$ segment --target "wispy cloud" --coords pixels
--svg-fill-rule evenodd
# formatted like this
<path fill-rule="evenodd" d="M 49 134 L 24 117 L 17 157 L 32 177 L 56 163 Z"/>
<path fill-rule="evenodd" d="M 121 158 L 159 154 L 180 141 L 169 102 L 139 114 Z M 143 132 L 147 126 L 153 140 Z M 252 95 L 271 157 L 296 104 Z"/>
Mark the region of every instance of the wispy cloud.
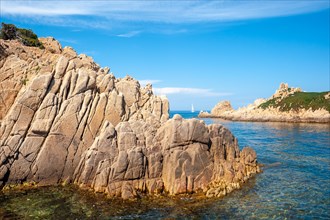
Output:
<path fill-rule="evenodd" d="M 120 37 L 128 38 L 133 37 L 141 33 L 141 31 L 130 31 L 130 32 L 122 34 L 119 34 L 115 36 Z"/>
<path fill-rule="evenodd" d="M 143 87 L 148 84 L 153 84 L 153 85 L 158 83 L 162 81 L 160 80 L 146 79 L 144 80 L 138 80 L 141 86 Z"/>
<path fill-rule="evenodd" d="M 198 88 L 184 87 L 153 87 L 153 92 L 158 95 L 171 95 L 176 94 L 189 95 L 193 95 L 201 97 L 213 97 L 228 96 L 233 95 L 233 93 L 225 92 L 216 92 L 211 89 Z M 138 80 L 140 84 L 142 87 L 149 83 L 154 85 L 155 84 L 162 82 L 161 80 L 150 79 L 147 79 L 143 80 Z"/>
<path fill-rule="evenodd" d="M 82 6 L 74 7 L 67 7 L 72 5 L 73 1 L 69 2 L 39 1 L 2 1 L 2 13 L 7 14 L 28 15 L 32 16 L 36 15 L 43 16 L 52 16 L 73 15 L 77 15 L 90 14 L 85 6 L 81 7 Z"/>
<path fill-rule="evenodd" d="M 177 94 L 181 94 L 203 96 L 211 97 L 211 96 L 215 97 L 226 96 L 234 95 L 232 93 L 222 92 L 224 93 L 215 92 L 210 89 L 197 88 L 193 88 L 175 87 L 165 87 L 163 88 L 153 88 L 154 93 L 158 95 L 164 95 Z"/>
<path fill-rule="evenodd" d="M 105 21 L 138 22 L 147 22 L 170 23 L 182 24 L 204 22 L 222 22 L 271 17 L 284 16 L 311 12 L 324 9 L 329 8 L 329 0 L 289 0 L 245 1 L 221 0 L 197 1 L 100 1 L 96 0 L 90 1 L 77 1 L 73 0 L 67 1 L 50 1 L 31 0 L 29 1 L 1 1 L 1 11 L 2 15 L 10 16 L 39 17 L 63 17 L 70 23 L 76 23 L 68 20 L 82 20 L 87 16 L 95 17 Z M 93 27 L 100 27 L 98 25 Z"/>

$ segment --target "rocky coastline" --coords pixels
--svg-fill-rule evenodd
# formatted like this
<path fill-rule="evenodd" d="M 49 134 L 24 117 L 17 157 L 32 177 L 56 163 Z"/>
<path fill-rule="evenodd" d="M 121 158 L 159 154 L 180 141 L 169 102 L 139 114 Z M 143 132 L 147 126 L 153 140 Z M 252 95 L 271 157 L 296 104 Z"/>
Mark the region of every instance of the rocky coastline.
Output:
<path fill-rule="evenodd" d="M 15 40 L 0 40 L 0 188 L 18 184 L 32 184 L 38 186 L 63 184 L 72 184 L 125 199 L 137 197 L 140 193 L 151 194 L 165 193 L 171 195 L 202 192 L 208 197 L 221 197 L 241 187 L 243 183 L 260 171 L 255 150 L 249 147 L 239 149 L 238 142 L 228 129 L 219 124 L 207 125 L 202 121 L 195 119 L 185 120 L 178 114 L 169 120 L 169 103 L 166 97 L 154 96 L 151 84 L 142 88 L 138 81 L 129 76 L 121 79 L 115 77 L 107 67 L 102 68 L 89 57 L 83 54 L 78 55 L 71 47 L 62 48 L 58 41 L 52 38 L 39 38 L 44 48 L 26 46 Z"/>
<path fill-rule="evenodd" d="M 275 94 L 268 99 L 257 99 L 254 103 L 236 110 L 233 109 L 229 101 L 222 101 L 217 104 L 211 111 L 211 113 L 205 112 L 200 112 L 198 116 L 200 118 L 219 118 L 227 120 L 238 121 L 266 122 L 278 122 L 301 123 L 330 123 L 330 113 L 327 109 L 323 108 L 315 109 L 310 108 L 308 109 L 302 108 L 296 109 L 292 109 L 284 111 L 279 107 L 268 106 L 266 107 L 262 107 L 264 103 L 271 102 L 279 102 L 284 99 L 298 93 L 303 91 L 299 88 L 291 88 L 286 84 L 282 83 L 279 88 L 275 93 Z M 329 92 L 324 95 L 324 99 L 330 107 L 330 94 Z"/>

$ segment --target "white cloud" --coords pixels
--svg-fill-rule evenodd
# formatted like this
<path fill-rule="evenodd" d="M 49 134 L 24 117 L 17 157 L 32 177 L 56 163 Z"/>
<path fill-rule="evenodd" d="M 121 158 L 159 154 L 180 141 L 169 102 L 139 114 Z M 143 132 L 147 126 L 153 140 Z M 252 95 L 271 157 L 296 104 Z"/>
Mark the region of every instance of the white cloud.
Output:
<path fill-rule="evenodd" d="M 44 1 L 46 2 L 38 1 L 6 1 L 2 2 L 2 13 L 7 14 L 27 15 L 34 16 L 32 15 L 50 16 L 73 15 L 78 15 L 89 14 L 85 11 L 84 7 L 66 7 L 64 6 L 69 6 L 69 4 L 64 4 L 60 2 L 55 4 L 51 1 Z"/>
<path fill-rule="evenodd" d="M 161 82 L 161 80 L 154 80 L 150 79 L 146 79 L 144 80 L 138 80 L 141 86 L 143 87 L 147 85 L 148 84 L 153 84 L 153 85 L 157 83 Z"/>
<path fill-rule="evenodd" d="M 130 32 L 122 34 L 116 35 L 117 37 L 121 37 L 128 38 L 133 37 L 141 33 L 141 31 L 130 31 Z"/>
<path fill-rule="evenodd" d="M 81 20 L 83 16 L 93 16 L 108 21 L 120 21 L 174 23 L 182 24 L 185 23 L 208 22 L 219 22 L 271 17 L 282 16 L 311 12 L 323 9 L 329 8 L 329 0 L 319 0 L 315 1 L 307 0 L 289 0 L 245 1 L 221 0 L 199 1 L 103 1 L 94 0 L 88 1 L 77 1 L 73 0 L 67 1 L 51 1 L 31 0 L 29 1 L 1 1 L 1 13 L 4 15 L 32 17 L 38 16 L 45 17 L 64 17 L 71 20 Z M 67 18 L 72 15 L 74 16 Z"/>
<path fill-rule="evenodd" d="M 223 93 L 215 92 L 210 89 L 197 88 L 193 88 L 175 87 L 166 87 L 162 88 L 153 88 L 154 93 L 158 95 L 164 95 L 177 94 L 181 94 L 201 96 L 205 96 L 209 97 L 212 96 L 216 97 L 221 96 L 228 96 L 233 94 L 231 93 L 226 93 L 228 92 Z"/>

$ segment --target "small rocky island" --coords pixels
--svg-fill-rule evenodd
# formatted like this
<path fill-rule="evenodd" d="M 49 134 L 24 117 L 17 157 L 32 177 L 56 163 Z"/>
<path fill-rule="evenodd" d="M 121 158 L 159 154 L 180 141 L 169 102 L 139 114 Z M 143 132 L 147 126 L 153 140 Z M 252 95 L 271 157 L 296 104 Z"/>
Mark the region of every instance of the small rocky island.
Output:
<path fill-rule="evenodd" d="M 299 88 L 290 87 L 285 83 L 281 83 L 278 90 L 268 99 L 256 99 L 253 104 L 234 110 L 229 101 L 220 101 L 211 111 L 211 113 L 201 111 L 198 117 L 203 118 L 219 118 L 236 121 L 257 121 L 264 122 L 268 121 L 277 122 L 301 122 L 330 123 L 330 92 L 304 92 Z"/>
<path fill-rule="evenodd" d="M 52 38 L 37 38 L 32 35 L 33 45 L 28 45 L 22 40 L 25 32 L 21 29 L 18 35 L 10 25 L 11 36 L 0 40 L 0 189 L 7 188 L 21 184 L 38 186 L 64 184 L 75 184 L 83 188 L 90 188 L 98 192 L 103 192 L 111 196 L 121 197 L 125 199 L 137 197 L 142 193 L 149 194 L 165 193 L 171 195 L 202 192 L 208 197 L 221 197 L 232 191 L 241 187 L 243 183 L 260 171 L 257 161 L 256 151 L 249 147 L 239 149 L 238 142 L 228 129 L 219 124 L 207 125 L 202 121 L 195 119 L 185 120 L 178 114 L 169 120 L 169 104 L 167 98 L 154 95 L 150 84 L 142 88 L 139 82 L 128 76 L 121 79 L 115 77 L 107 67 L 102 68 L 89 57 L 83 54 L 78 55 L 71 47 L 62 48 L 58 41 Z"/>

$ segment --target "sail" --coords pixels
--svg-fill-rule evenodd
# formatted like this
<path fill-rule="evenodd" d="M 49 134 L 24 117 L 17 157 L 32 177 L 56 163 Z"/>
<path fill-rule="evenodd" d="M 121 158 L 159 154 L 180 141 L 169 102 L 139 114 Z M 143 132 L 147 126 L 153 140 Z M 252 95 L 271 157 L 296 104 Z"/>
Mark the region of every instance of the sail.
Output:
<path fill-rule="evenodd" d="M 192 103 L 191 110 L 192 113 L 195 112 L 193 104 Z"/>

